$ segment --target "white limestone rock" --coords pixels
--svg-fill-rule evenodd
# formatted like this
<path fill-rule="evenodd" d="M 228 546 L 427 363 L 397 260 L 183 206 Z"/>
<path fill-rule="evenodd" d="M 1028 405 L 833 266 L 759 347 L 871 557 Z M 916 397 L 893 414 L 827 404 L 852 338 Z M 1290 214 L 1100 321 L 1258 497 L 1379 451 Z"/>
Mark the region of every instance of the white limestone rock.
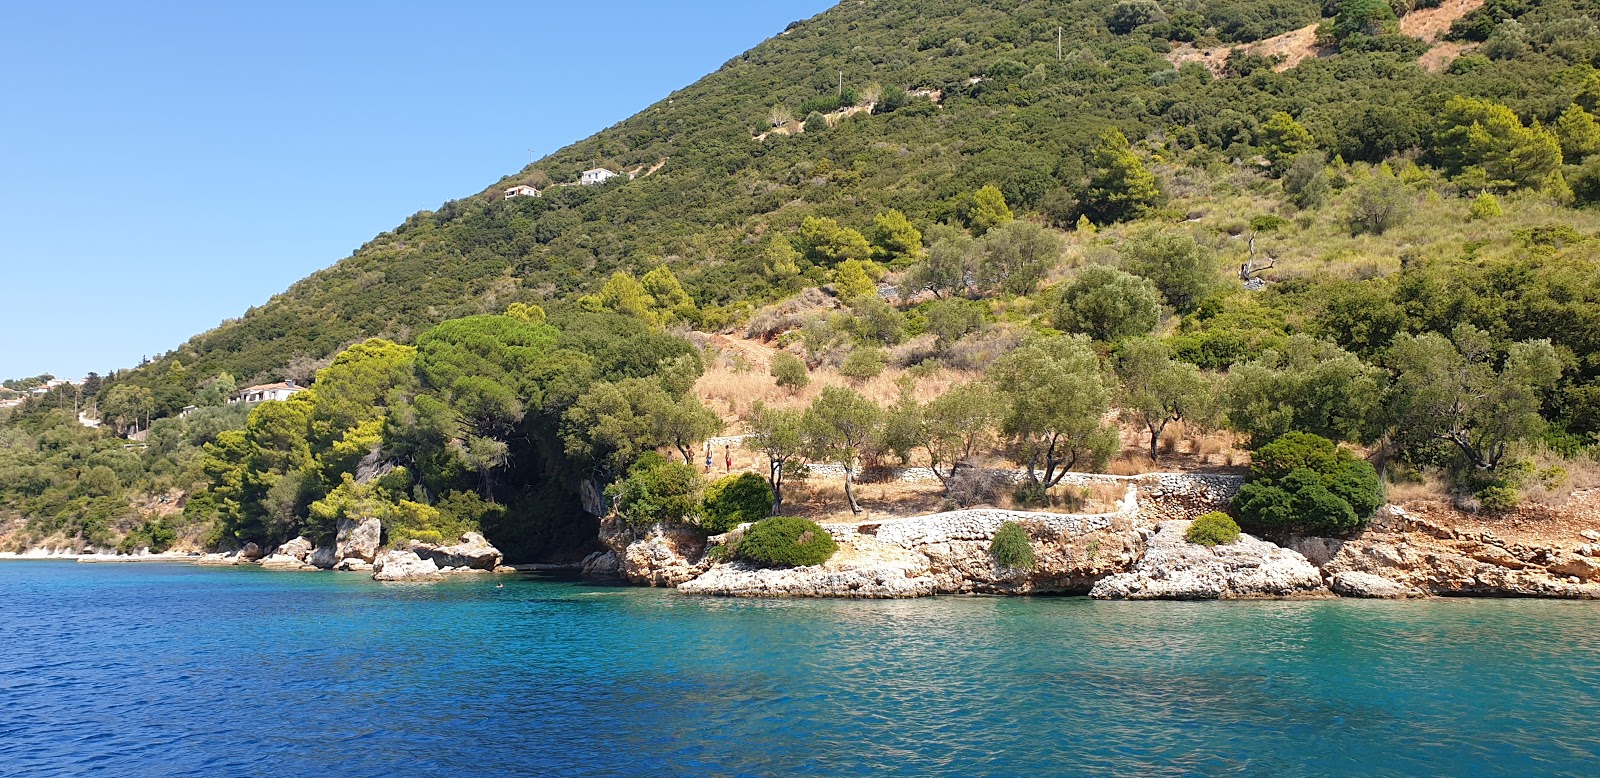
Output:
<path fill-rule="evenodd" d="M 301 535 L 283 544 L 275 553 L 276 556 L 288 556 L 304 562 L 314 549 L 310 541 Z"/>
<path fill-rule="evenodd" d="M 1372 574 L 1354 571 L 1346 571 L 1334 574 L 1329 580 L 1328 585 L 1333 592 L 1344 597 L 1375 599 L 1402 599 L 1416 597 L 1427 597 L 1426 593 L 1411 586 Z"/>
<path fill-rule="evenodd" d="M 285 554 L 275 554 L 260 560 L 259 565 L 265 569 L 287 571 L 315 570 L 316 569 L 301 559 Z"/>
<path fill-rule="evenodd" d="M 677 586 L 679 593 L 747 597 L 783 596 L 790 597 L 896 598 L 929 596 L 935 593 L 936 580 L 931 574 L 927 557 L 919 553 L 868 541 L 859 545 L 844 545 L 823 565 L 788 568 L 761 568 L 739 562 L 717 565 L 698 577 Z"/>
<path fill-rule="evenodd" d="M 239 564 L 240 558 L 238 554 L 216 553 L 205 554 L 194 560 L 194 564 L 198 566 L 233 566 Z"/>
<path fill-rule="evenodd" d="M 306 563 L 318 569 L 325 570 L 332 569 L 339 560 L 335 553 L 335 549 L 329 545 L 315 549 L 306 559 Z"/>
<path fill-rule="evenodd" d="M 469 532 L 461 535 L 459 544 L 447 546 L 434 546 L 413 541 L 411 551 L 420 558 L 432 560 L 438 568 L 452 567 L 491 571 L 503 561 L 503 555 L 479 533 Z"/>
<path fill-rule="evenodd" d="M 582 576 L 591 577 L 599 577 L 608 578 L 621 576 L 621 568 L 616 551 L 607 550 L 594 552 L 585 557 L 581 565 Z"/>
<path fill-rule="evenodd" d="M 338 560 L 345 560 L 355 558 L 370 563 L 376 559 L 380 547 L 382 528 L 380 520 L 374 516 L 360 520 L 342 519 L 337 524 L 335 547 L 335 555 Z"/>
<path fill-rule="evenodd" d="M 433 559 L 423 559 L 411 551 L 394 550 L 379 556 L 374 564 L 373 580 L 392 582 L 415 581 L 440 581 L 442 576 L 438 567 Z"/>
<path fill-rule="evenodd" d="M 374 565 L 370 562 L 357 558 L 345 558 L 335 565 L 333 569 L 337 571 L 362 572 L 370 572 L 374 570 Z"/>
<path fill-rule="evenodd" d="M 1183 536 L 1192 522 L 1184 520 L 1163 521 L 1147 538 L 1143 556 L 1126 572 L 1111 575 L 1097 582 L 1089 594 L 1096 599 L 1223 599 L 1327 595 L 1320 572 L 1299 553 L 1244 534 L 1234 543 L 1210 547 L 1190 543 Z"/>

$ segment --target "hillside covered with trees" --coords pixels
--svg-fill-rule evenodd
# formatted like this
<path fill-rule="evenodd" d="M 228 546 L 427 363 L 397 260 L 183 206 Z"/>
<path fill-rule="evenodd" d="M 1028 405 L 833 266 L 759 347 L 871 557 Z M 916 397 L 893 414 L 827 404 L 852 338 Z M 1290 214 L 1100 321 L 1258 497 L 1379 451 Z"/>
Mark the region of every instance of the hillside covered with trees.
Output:
<path fill-rule="evenodd" d="M 182 516 L 162 520 L 222 545 L 324 534 L 352 511 L 383 516 L 392 541 L 478 529 L 523 558 L 580 549 L 593 535 L 582 484 L 647 520 L 699 521 L 724 509 L 701 501 L 699 474 L 662 456 L 690 459 L 719 430 L 754 434 L 775 461 L 844 462 L 847 490 L 859 456 L 931 465 L 955 500 L 980 456 L 1039 471 L 1007 499 L 1048 505 L 1061 472 L 1102 469 L 1128 442 L 1158 461 L 1170 427 L 1224 431 L 1246 450 L 1296 435 L 1295 453 L 1332 441 L 1357 446 L 1386 481 L 1438 479 L 1465 505 L 1507 510 L 1532 486 L 1553 490 L 1594 458 L 1600 425 L 1600 6 L 1589 0 L 1490 0 L 1455 21 L 1447 37 L 1454 57 L 1432 71 L 1418 62 L 1431 45 L 1398 32 L 1410 4 L 1381 2 L 904 2 L 847 3 L 791 28 L 633 117 L 469 196 L 415 216 L 263 305 L 134 370 L 113 372 L 86 400 L 150 423 L 151 448 L 130 451 L 64 416 L 59 397 L 30 400 L 2 430 L 0 507 L 26 519 L 37 535 L 93 532 L 68 520 L 99 504 L 110 523 L 150 533 L 138 496 L 166 487 L 189 495 Z M 1324 452 L 1326 469 L 1285 467 L 1251 493 L 1257 527 L 1321 511 L 1330 533 L 1358 526 L 1369 499 L 1323 500 L 1365 477 Z M 704 343 L 717 332 L 781 352 L 766 367 L 774 388 L 838 379 L 785 407 L 712 404 L 704 376 L 719 365 Z M 1172 50 L 1251 42 L 1317 22 L 1323 55 L 1281 70 L 1269 57 L 1235 54 L 1220 75 L 1198 62 L 1173 66 Z M 217 387 L 286 378 L 312 383 L 309 392 L 241 414 L 219 401 Z M 884 374 L 951 387 L 938 397 L 875 398 L 861 387 Z M 598 186 L 571 185 L 596 165 L 627 173 Z M 519 183 L 541 188 L 542 197 L 503 197 Z M 173 415 L 194 404 L 214 426 Z"/>

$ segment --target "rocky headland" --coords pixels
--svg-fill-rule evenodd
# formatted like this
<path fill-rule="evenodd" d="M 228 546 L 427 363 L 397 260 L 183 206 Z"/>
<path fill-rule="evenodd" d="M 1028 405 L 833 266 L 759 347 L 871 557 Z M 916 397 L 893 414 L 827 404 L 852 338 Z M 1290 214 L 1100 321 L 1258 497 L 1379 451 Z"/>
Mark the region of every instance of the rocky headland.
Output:
<path fill-rule="evenodd" d="M 602 540 L 608 548 L 585 559 L 584 573 L 702 595 L 886 598 L 955 594 L 1082 594 L 1101 599 L 1230 599 L 1339 596 L 1373 598 L 1444 596 L 1550 597 L 1600 599 L 1600 531 L 1580 529 L 1568 540 L 1515 541 L 1500 538 L 1493 531 L 1453 528 L 1400 506 L 1384 506 L 1369 528 L 1353 538 L 1292 537 L 1276 542 L 1243 534 L 1235 543 L 1207 548 L 1183 538 L 1192 518 L 1226 507 L 1242 479 L 1224 475 L 1156 474 L 1132 477 L 1086 476 L 1084 480 L 1111 480 L 1126 487 L 1126 496 L 1113 513 L 1076 515 L 975 508 L 914 517 L 823 524 L 840 548 L 824 565 L 769 569 L 730 559 L 720 549 L 740 531 L 704 539 L 688 528 L 631 529 L 613 518 L 602 523 Z M 988 549 L 997 529 L 1010 520 L 1028 532 L 1036 561 L 1030 570 L 1010 569 L 995 562 Z"/>

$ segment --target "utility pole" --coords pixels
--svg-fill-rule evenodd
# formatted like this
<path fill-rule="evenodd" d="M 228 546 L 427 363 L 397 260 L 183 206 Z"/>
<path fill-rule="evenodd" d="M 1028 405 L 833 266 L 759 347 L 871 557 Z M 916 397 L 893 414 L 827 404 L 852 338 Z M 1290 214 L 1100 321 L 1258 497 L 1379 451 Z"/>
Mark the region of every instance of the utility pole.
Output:
<path fill-rule="evenodd" d="M 1062 36 L 1063 32 L 1061 26 L 1058 26 L 1058 62 L 1061 62 L 1063 58 L 1062 51 Z"/>
<path fill-rule="evenodd" d="M 842 71 L 839 71 L 839 81 L 838 94 L 842 99 Z"/>
<path fill-rule="evenodd" d="M 536 150 L 531 147 L 527 149 L 530 155 L 530 165 L 534 163 Z"/>

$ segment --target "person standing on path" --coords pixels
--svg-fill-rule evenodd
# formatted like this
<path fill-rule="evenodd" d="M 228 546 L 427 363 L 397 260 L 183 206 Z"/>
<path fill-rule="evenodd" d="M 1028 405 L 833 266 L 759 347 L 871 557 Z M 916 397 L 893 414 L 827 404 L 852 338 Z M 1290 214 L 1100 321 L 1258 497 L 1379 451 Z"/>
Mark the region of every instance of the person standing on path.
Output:
<path fill-rule="evenodd" d="M 711 446 L 708 441 L 705 445 L 705 472 L 708 473 L 713 469 L 713 456 Z"/>
<path fill-rule="evenodd" d="M 725 445 L 725 473 L 731 473 L 732 458 L 731 457 L 731 444 L 729 445 Z"/>

